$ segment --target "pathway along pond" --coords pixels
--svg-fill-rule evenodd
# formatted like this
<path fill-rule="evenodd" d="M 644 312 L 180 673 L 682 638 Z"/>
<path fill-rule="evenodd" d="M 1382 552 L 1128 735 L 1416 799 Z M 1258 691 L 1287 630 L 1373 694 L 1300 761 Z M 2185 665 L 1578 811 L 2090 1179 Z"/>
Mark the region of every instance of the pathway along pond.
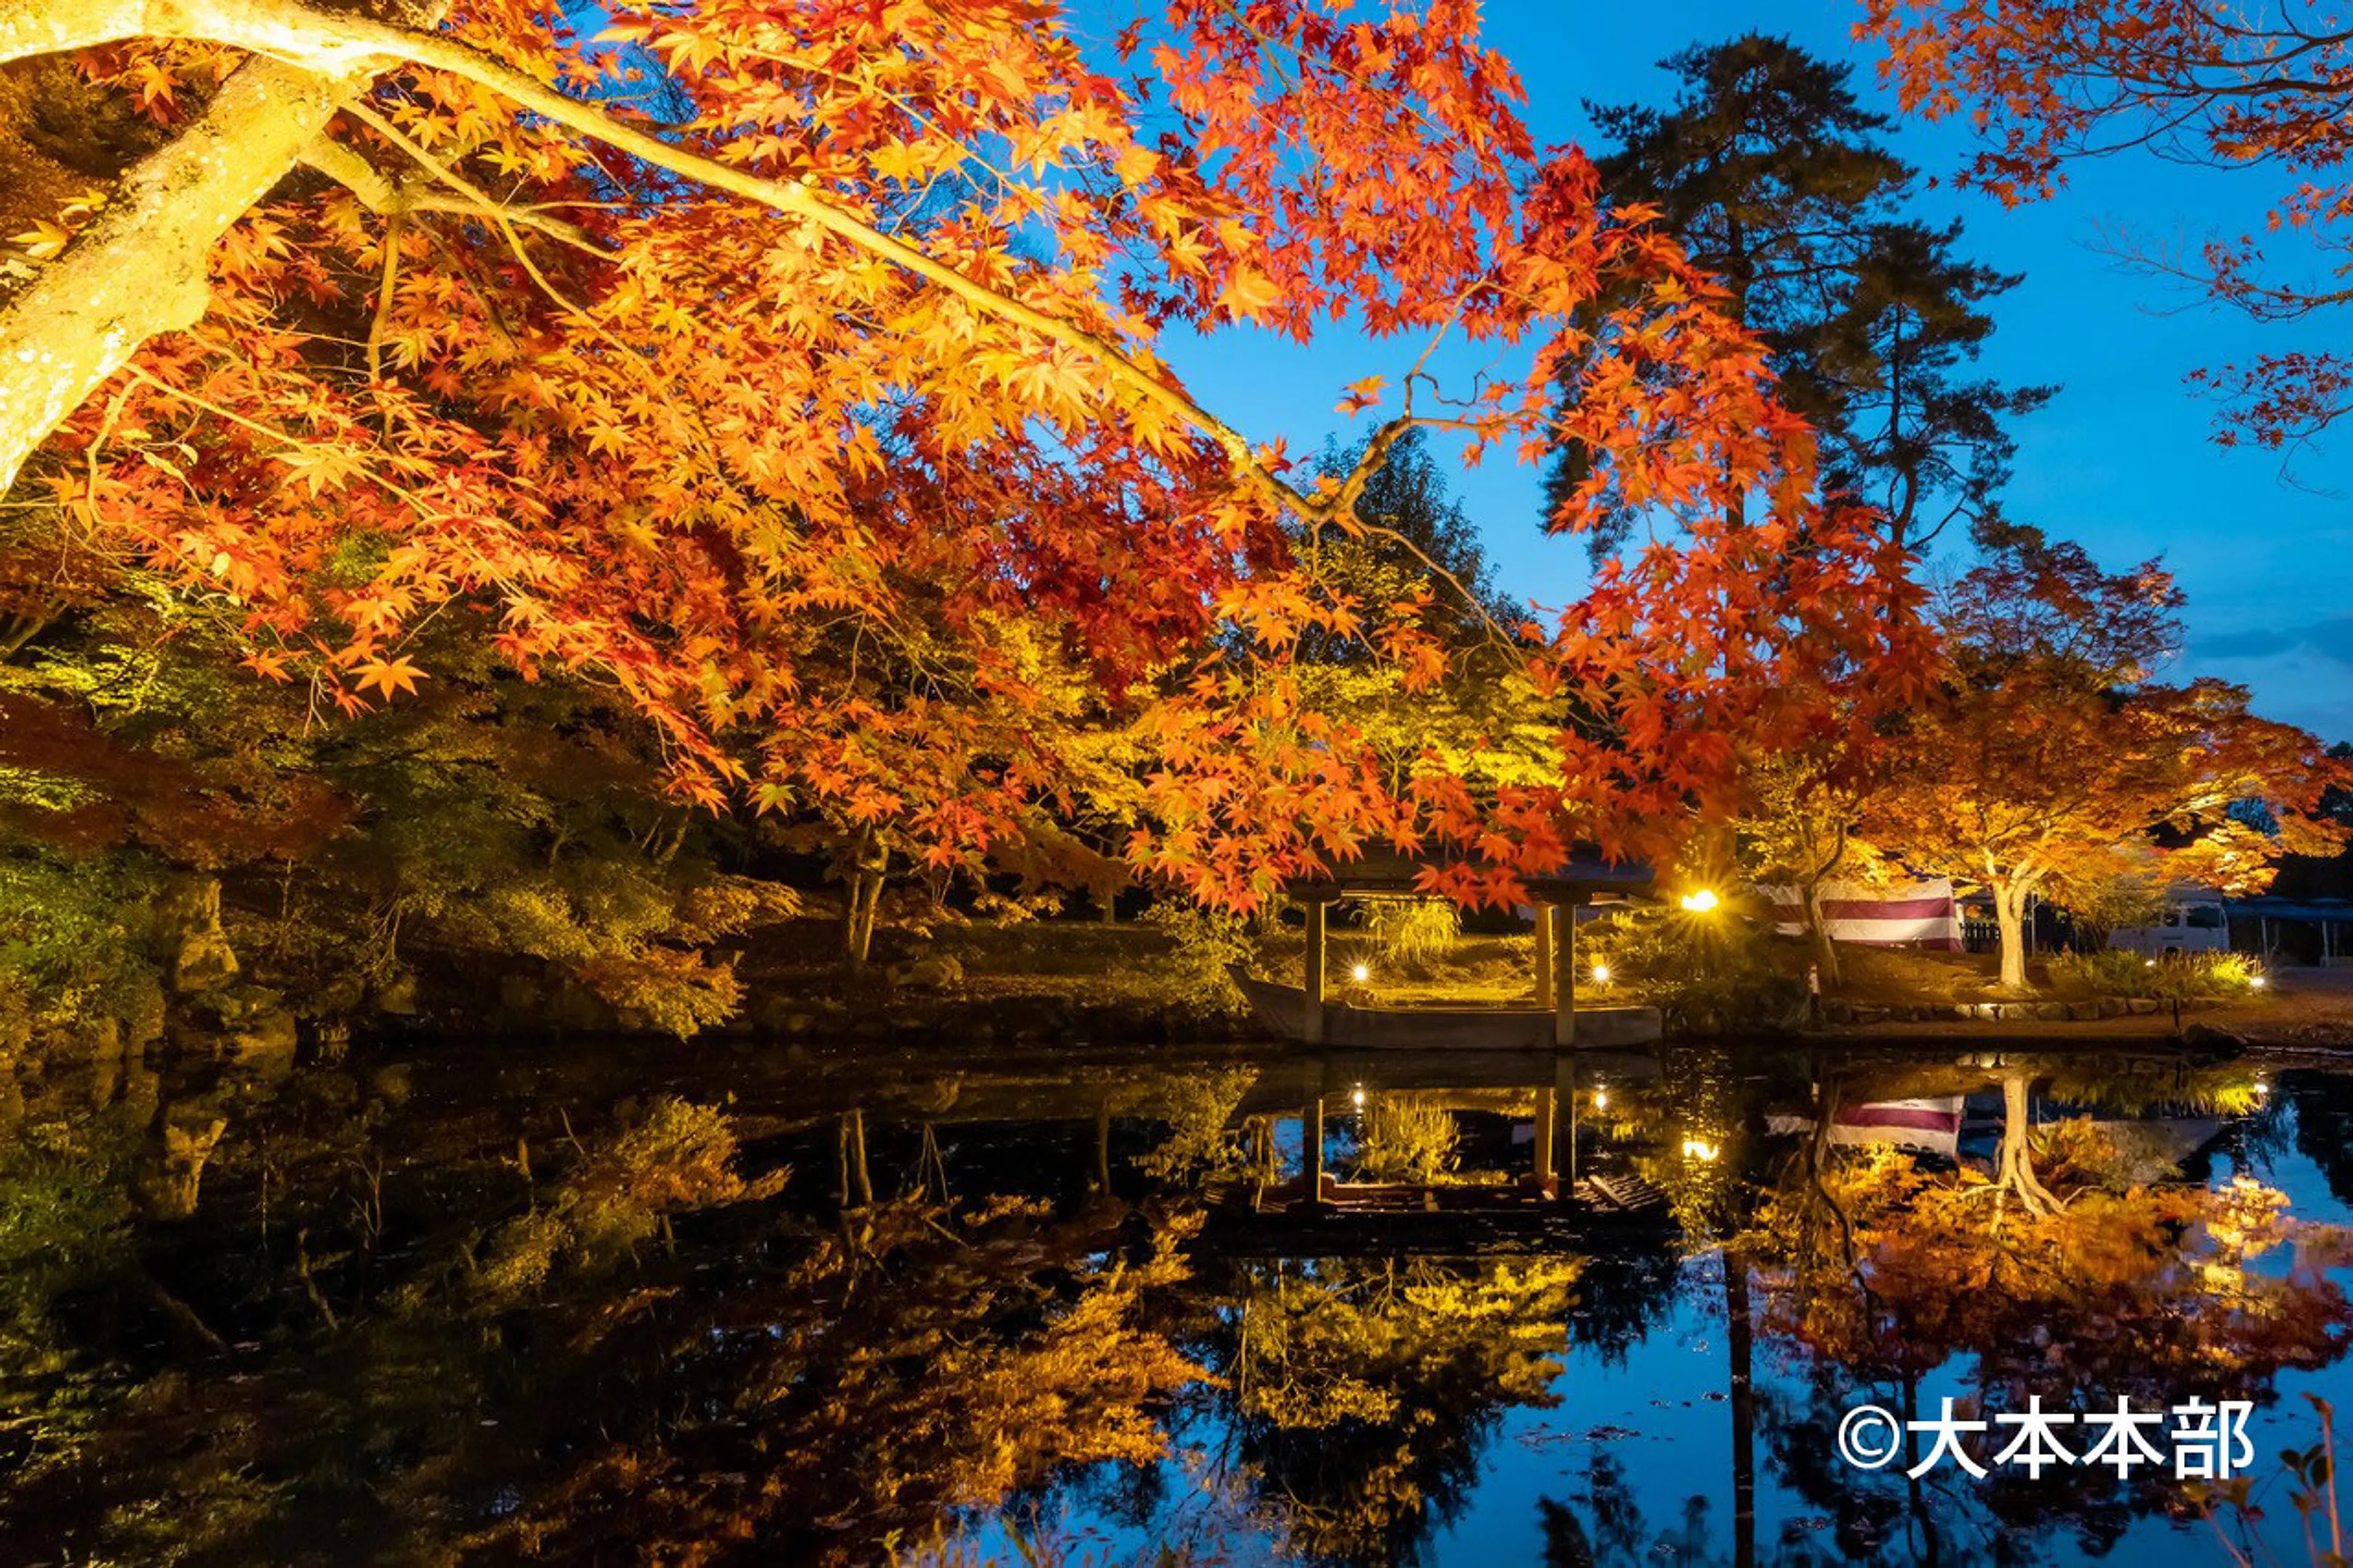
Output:
<path fill-rule="evenodd" d="M 1166 1049 L 1042 1055 L 672 1047 L 468 1041 L 300 1068 L 155 1074 L 121 1061 L 16 1085 L 0 1199 L 0 1562 L 23 1563 L 1223 1562 L 1663 1563 L 2130 1562 L 2311 1561 L 2282 1451 L 2317 1442 L 2316 1394 L 2352 1410 L 2353 1078 L 2319 1065 L 2147 1047 L 2124 1056 L 1681 1049 L 1601 1058 L 1315 1058 L 1268 1050 L 1187 1061 Z M 2165 1464 L 1905 1468 L 1927 1443 L 1872 1471 L 1841 1460 L 1835 1435 L 1857 1405 L 1932 1417 L 1950 1395 L 1964 1416 L 2246 1401 L 2259 1521 L 2200 1515 Z M 1328 1173 L 1387 1182 L 1377 1212 L 1273 1212 L 1251 1200 L 1300 1171 L 1300 1109 L 1322 1092 Z M 1550 1087 L 1567 1205 L 1534 1202 L 1535 1109 Z M 2010 1121 L 2032 1123 L 2025 1166 L 1997 1153 Z M 2078 1454 L 2091 1428 L 2053 1429 Z"/>

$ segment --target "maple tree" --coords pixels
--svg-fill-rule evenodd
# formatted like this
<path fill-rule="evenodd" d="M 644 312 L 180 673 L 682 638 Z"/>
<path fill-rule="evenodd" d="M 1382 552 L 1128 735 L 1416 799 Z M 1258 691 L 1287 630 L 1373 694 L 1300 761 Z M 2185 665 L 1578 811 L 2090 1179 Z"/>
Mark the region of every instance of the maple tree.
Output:
<path fill-rule="evenodd" d="M 155 128 L 110 186 L 41 216 L 26 278 L 0 308 L 0 463 L 71 549 L 160 570 L 246 639 L 253 670 L 355 712 L 435 679 L 417 630 L 458 600 L 492 617 L 497 656 L 529 676 L 568 671 L 613 689 L 655 729 L 677 794 L 892 829 L 927 865 L 1019 838 L 1027 808 L 1102 789 L 1136 867 L 1240 905 L 1372 838 L 1472 852 L 1454 895 L 1506 897 L 1518 869 L 1556 863 L 1570 828 L 1625 851 L 1728 785 L 1734 734 L 1769 734 L 1862 670 L 1912 663 L 1898 563 L 1857 516 L 1817 503 L 1809 440 L 1716 285 L 1651 226 L 1608 216 L 1582 157 L 1540 155 L 1509 108 L 1518 88 L 1457 2 L 1344 21 L 1309 4 L 1177 5 L 1095 52 L 1056 10 L 1001 4 L 617 8 L 594 41 L 526 5 L 326 11 L 289 0 L 209 0 L 184 5 L 24 0 L 0 13 L 0 60 L 80 50 L 96 83 L 138 100 Z M 1366 532 L 1354 504 L 1397 440 L 1425 419 L 1506 450 L 1574 437 L 1595 454 L 1591 483 L 1562 495 L 1557 525 L 1584 527 L 1609 498 L 1661 518 L 1674 542 L 1619 563 L 1519 654 L 1520 677 L 1561 723 L 1547 778 L 1473 790 L 1435 759 L 1391 777 L 1352 725 L 1318 711 L 1279 657 L 1315 626 L 1359 637 L 1414 685 L 1435 672 L 1426 627 L 1321 584 L 1294 559 L 1284 518 Z M 1156 351 L 1163 331 L 1252 323 L 1295 336 L 1348 316 L 1378 337 L 1464 335 L 1522 359 L 1457 402 L 1410 377 L 1348 473 L 1313 487 L 1190 399 Z M 1084 760 L 1113 731 L 1134 748 L 1121 779 Z M 1278 656 L 1240 665 L 1215 651 L 1235 635 Z M 628 101 L 651 77 L 660 120 Z"/>
<path fill-rule="evenodd" d="M 2000 930 L 2001 984 L 2021 990 L 2027 984 L 2022 925 L 2028 897 L 2069 885 L 2088 886 L 2133 867 L 2152 841 L 2170 841 L 2175 873 L 2251 890 L 2263 885 L 2276 856 L 2337 841 L 2335 828 L 2314 815 L 2337 768 L 2308 732 L 2251 714 L 2245 689 L 2207 678 L 2168 687 L 2149 678 L 2179 638 L 2179 592 L 2156 563 L 2108 574 L 2079 547 L 2015 527 L 1986 537 L 1992 558 L 1956 582 L 1938 609 L 1946 667 L 1939 700 L 1922 705 L 1894 745 L 1886 786 L 1873 793 L 1870 837 L 1897 851 L 1915 869 L 1980 886 L 1992 895 Z M 2257 831 L 2238 816 L 2255 808 L 2269 817 L 2271 832 Z"/>
<path fill-rule="evenodd" d="M 1823 984 L 1836 987 L 1842 976 L 1825 908 L 1825 887 L 1839 880 L 1871 882 L 1883 875 L 1887 858 L 1860 832 L 1873 788 L 1876 747 L 1873 736 L 1833 734 L 1758 759 L 1748 771 L 1745 804 L 1739 822 L 1743 859 L 1757 882 L 1785 883 L 1797 890 L 1799 917 Z"/>
<path fill-rule="evenodd" d="M 2285 235 L 2309 241 L 2324 260 L 2345 249 L 2353 196 L 2341 174 L 2353 137 L 2342 100 L 2353 72 L 2353 33 L 2326 11 L 2303 4 L 2248 12 L 2179 0 L 2084 0 L 2020 8 L 1981 0 L 1868 0 L 1857 33 L 1886 47 L 1881 71 L 1905 107 L 1933 119 L 1966 116 L 1982 143 L 1959 177 L 2009 204 L 2048 196 L 2063 183 L 2070 162 L 2136 148 L 2183 162 L 2276 172 L 2281 188 L 2261 234 L 2213 235 L 2191 255 L 2144 255 L 2144 264 L 2200 284 L 2213 300 L 2264 321 L 2316 319 L 2353 299 L 2337 270 L 2306 282 L 2274 266 L 2265 251 Z M 2226 400 L 2221 442 L 2247 437 L 2270 448 L 2293 447 L 2320 436 L 2353 405 L 2353 361 L 2338 351 L 2305 345 L 2193 373 L 2191 382 Z"/>

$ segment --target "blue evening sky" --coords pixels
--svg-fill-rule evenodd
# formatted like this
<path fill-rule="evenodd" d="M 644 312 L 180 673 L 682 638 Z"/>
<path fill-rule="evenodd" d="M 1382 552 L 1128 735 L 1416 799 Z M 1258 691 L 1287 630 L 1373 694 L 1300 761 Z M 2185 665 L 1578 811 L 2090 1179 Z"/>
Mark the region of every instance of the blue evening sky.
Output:
<path fill-rule="evenodd" d="M 2219 448 L 2210 438 L 2212 411 L 2182 381 L 2190 369 L 2250 357 L 2256 350 L 2344 342 L 2326 323 L 2257 327 L 2159 279 L 2125 270 L 2094 247 L 2119 226 L 2160 244 L 2253 231 L 2284 181 L 2275 171 L 2194 169 L 2135 153 L 2074 167 L 2071 186 L 2052 201 L 2006 211 L 1989 197 L 1941 189 L 1926 193 L 1915 209 L 1926 219 L 1963 218 L 1966 257 L 2027 276 L 1994 307 L 1999 329 L 1980 364 L 2009 384 L 2061 383 L 2063 390 L 2043 411 L 2015 425 L 2021 446 L 2007 506 L 2012 517 L 2080 541 L 2114 569 L 2161 553 L 2188 595 L 2189 647 L 2169 677 L 2208 673 L 2251 686 L 2260 712 L 2314 729 L 2326 740 L 2353 740 L 2353 431 L 2296 459 L 2290 478 L 2274 454 Z M 1852 60 L 1865 100 L 1894 110 L 1875 82 L 1875 49 L 1850 40 L 1857 0 L 1593 6 L 1501 0 L 1488 6 L 1486 37 L 1515 64 L 1528 94 L 1525 114 L 1541 143 L 1595 142 L 1582 100 L 1665 102 L 1673 89 L 1655 62 L 1684 46 L 1754 30 L 1778 32 L 1826 57 Z M 1254 439 L 1286 438 L 1294 453 L 1311 453 L 1329 433 L 1355 434 L 1335 407 L 1347 381 L 1384 373 L 1394 387 L 1422 344 L 1373 339 L 1329 327 L 1307 348 L 1254 331 L 1167 342 L 1166 351 L 1197 395 Z M 1573 596 L 1585 577 L 1582 542 L 1539 534 L 1541 471 L 1492 453 L 1482 467 L 1463 470 L 1457 487 L 1511 593 L 1553 605 Z M 1897 127 L 1894 148 L 1927 174 L 1957 167 L 1967 142 L 1958 132 L 1911 121 Z M 1460 384 L 1484 362 L 1466 353 L 1432 361 Z M 2315 263 L 2283 247 L 2277 258 L 2308 277 Z"/>

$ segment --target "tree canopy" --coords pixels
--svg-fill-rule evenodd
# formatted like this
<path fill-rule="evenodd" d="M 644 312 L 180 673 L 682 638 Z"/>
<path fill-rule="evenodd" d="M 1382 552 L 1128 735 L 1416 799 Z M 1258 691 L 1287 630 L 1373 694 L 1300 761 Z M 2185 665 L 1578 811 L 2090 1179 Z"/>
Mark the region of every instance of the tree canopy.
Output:
<path fill-rule="evenodd" d="M 1340 24 L 1313 5 L 1177 6 L 1101 50 L 1056 13 L 977 5 L 618 9 L 595 39 L 527 7 L 325 12 L 290 0 L 221 0 L 165 9 L 42 0 L 0 17 L 0 58 L 79 49 L 100 83 L 135 95 L 151 125 L 100 200 L 59 208 L 37 263 L 0 310 L 0 361 L 22 376 L 0 458 L 71 553 L 155 573 L 242 637 L 251 670 L 352 713 L 435 679 L 417 632 L 459 601 L 492 617 L 497 656 L 526 677 L 566 671 L 613 689 L 654 727 L 681 796 L 892 825 L 937 862 L 1017 835 L 1028 803 L 1103 782 L 1093 736 L 1129 735 L 1130 858 L 1211 899 L 1254 903 L 1283 875 L 1378 839 L 1470 852 L 1464 896 L 1497 896 L 1577 833 L 1628 850 L 1730 784 L 1730 738 L 1788 723 L 1832 682 L 1915 664 L 1894 563 L 1856 515 L 1818 503 L 1810 441 L 1716 284 L 1656 228 L 1610 215 L 1587 160 L 1539 153 L 1510 108 L 1518 86 L 1454 3 Z M 1519 654 L 1526 683 L 1564 711 L 1556 776 L 1536 786 L 1474 792 L 1434 765 L 1398 780 L 1302 697 L 1283 658 L 1311 627 L 1354 637 L 1421 682 L 1444 662 L 1419 615 L 1356 601 L 1301 566 L 1282 519 L 1369 532 L 1357 503 L 1397 441 L 1425 419 L 1464 432 L 1477 449 L 1577 439 L 1596 459 L 1559 521 L 1582 527 L 1610 500 L 1671 520 L 1678 541 L 1608 574 Z M 1312 484 L 1195 403 L 1158 357 L 1161 333 L 1253 323 L 1296 336 L 1346 317 L 1380 337 L 1460 334 L 1520 359 L 1451 402 L 1409 376 L 1349 472 Z M 1240 668 L 1216 654 L 1234 631 L 1275 656 Z"/>
<path fill-rule="evenodd" d="M 1987 307 L 2020 279 L 1964 259 L 1958 222 L 1935 227 L 1904 216 L 1919 187 L 1915 172 L 1888 149 L 1889 121 L 1862 105 L 1850 83 L 1852 67 L 1815 57 L 1784 38 L 1752 34 L 1683 51 L 1662 63 L 1678 82 L 1678 98 L 1665 109 L 1637 103 L 1587 106 L 1612 146 L 1599 162 L 1607 201 L 1629 217 L 1649 213 L 1732 289 L 1731 309 L 1766 342 L 1785 399 L 1819 434 L 1824 485 L 1867 500 L 1894 541 L 1922 551 L 1957 519 L 1973 521 L 1995 508 L 2015 448 L 2005 422 L 2042 405 L 2054 387 L 2010 387 L 1967 373 L 1995 325 Z M 1556 489 L 1581 478 L 1588 458 L 1573 447 L 1556 464 Z M 1613 546 L 1628 519 L 1593 537 L 1597 550 Z"/>
<path fill-rule="evenodd" d="M 2025 984 L 2021 926 L 2027 896 L 2094 885 L 2136 868 L 2153 842 L 2169 842 L 2176 876 L 2250 891 L 2265 886 L 2277 854 L 2335 844 L 2337 834 L 2316 814 L 2336 767 L 2309 733 L 2253 715 L 2245 689 L 2206 677 L 2170 686 L 2155 679 L 2158 665 L 2179 642 L 2179 592 L 2157 561 L 2111 574 L 2077 546 L 2019 528 L 1989 539 L 1989 559 L 1954 583 L 1936 610 L 1947 663 L 1939 696 L 1906 720 L 1894 746 L 1890 780 L 1871 806 L 1872 834 L 1922 870 L 1971 881 L 1992 892 L 2001 931 L 2001 980 L 2013 988 Z M 2246 826 L 2243 812 L 2258 803 L 2276 826 L 2270 836 Z"/>
<path fill-rule="evenodd" d="M 1959 178 L 2009 204 L 2048 196 L 2063 184 L 2072 161 L 2135 148 L 2184 163 L 2276 171 L 2280 186 L 2262 235 L 2214 233 L 2189 250 L 2137 250 L 2140 263 L 2202 287 L 2214 300 L 2265 321 L 2313 321 L 2302 345 L 2194 372 L 2191 382 L 2224 403 L 2218 439 L 2288 449 L 2317 438 L 2353 405 L 2353 359 L 2314 342 L 2318 321 L 2353 298 L 2333 259 L 2348 245 L 2343 226 L 2353 209 L 2342 172 L 2353 131 L 2343 110 L 2346 82 L 2353 78 L 2353 33 L 2324 10 L 2301 3 L 2248 12 L 2184 0 L 2081 0 L 2022 9 L 1979 0 L 1869 0 L 1859 33 L 1886 47 L 1881 72 L 1907 109 L 1932 118 L 1968 115 L 1980 142 Z M 2310 241 L 2326 271 L 2301 279 L 2273 252 L 2284 236 Z"/>

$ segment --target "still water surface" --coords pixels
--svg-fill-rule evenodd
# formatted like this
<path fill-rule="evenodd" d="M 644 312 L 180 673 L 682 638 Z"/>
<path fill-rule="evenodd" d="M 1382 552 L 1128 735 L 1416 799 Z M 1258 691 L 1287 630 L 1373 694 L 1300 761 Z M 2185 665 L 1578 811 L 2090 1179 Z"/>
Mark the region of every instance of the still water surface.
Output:
<path fill-rule="evenodd" d="M 2321 1064 L 2144 1049 L 2126 1058 L 1674 1048 L 1632 1057 L 1303 1058 L 1294 1054 L 798 1052 L 471 1043 L 288 1070 L 156 1075 L 122 1063 L 24 1086 L 4 1191 L 0 1562 L 1240 1562 L 1596 1563 L 2312 1562 L 2282 1450 L 2316 1442 L 2316 1395 L 2350 1406 L 2353 1079 Z M 1843 1464 L 1832 1434 L 1857 1403 L 1913 1414 L 2015 1411 L 2037 1394 L 2048 1411 L 2251 1400 L 2254 1520 L 2200 1515 L 2166 1468 L 1901 1471 Z M 1303 1111 L 1322 1100 L 1324 1171 L 1377 1205 L 1303 1213 Z M 1559 1204 L 1535 1196 L 1546 1103 Z M 1999 1189 L 2003 1140 L 2027 1126 L 2028 1165 Z"/>

